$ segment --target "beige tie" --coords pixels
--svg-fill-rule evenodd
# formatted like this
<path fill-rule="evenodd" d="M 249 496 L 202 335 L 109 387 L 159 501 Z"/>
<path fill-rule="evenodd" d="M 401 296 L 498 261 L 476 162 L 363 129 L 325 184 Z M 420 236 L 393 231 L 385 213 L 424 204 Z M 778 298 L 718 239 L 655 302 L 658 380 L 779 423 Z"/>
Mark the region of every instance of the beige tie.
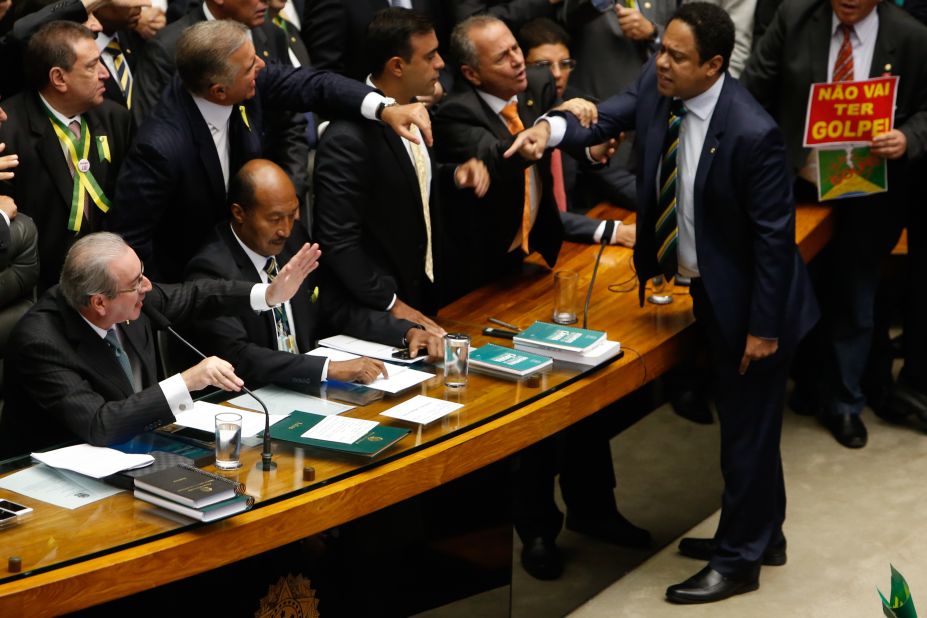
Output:
<path fill-rule="evenodd" d="M 434 275 L 432 249 L 432 236 L 430 216 L 430 208 L 428 194 L 427 172 L 424 158 L 423 147 L 419 144 L 409 142 L 413 156 L 414 164 L 422 201 L 423 214 L 427 239 L 425 259 L 425 272 L 430 282 L 434 282 Z"/>
<path fill-rule="evenodd" d="M 531 226 L 531 204 L 530 195 L 531 179 L 530 168 L 524 169 L 524 194 L 522 220 L 522 231 L 521 248 L 525 254 L 529 254 L 529 241 L 528 239 Z M 508 103 L 500 113 L 506 122 L 507 128 L 513 136 L 524 130 L 524 126 L 518 115 L 517 109 L 517 105 L 514 101 Z"/>

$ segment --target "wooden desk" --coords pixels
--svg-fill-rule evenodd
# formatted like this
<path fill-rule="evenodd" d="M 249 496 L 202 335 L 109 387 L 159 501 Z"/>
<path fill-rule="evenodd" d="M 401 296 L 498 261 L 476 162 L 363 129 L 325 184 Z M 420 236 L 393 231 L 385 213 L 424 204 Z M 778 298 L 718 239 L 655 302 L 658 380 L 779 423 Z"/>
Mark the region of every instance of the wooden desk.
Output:
<path fill-rule="evenodd" d="M 52 615 L 80 609 L 232 563 L 338 525 L 426 491 L 503 458 L 582 419 L 667 371 L 689 348 L 692 319 L 688 294 L 680 288 L 672 305 L 639 308 L 630 264 L 631 250 L 613 247 L 605 250 L 590 309 L 590 327 L 609 331 L 610 337 L 621 341 L 626 354 L 615 362 L 585 372 L 559 365 L 539 379 L 510 382 L 473 374 L 470 385 L 461 392 L 446 391 L 440 373 L 410 394 L 352 411 L 349 415 L 368 418 L 416 393 L 457 400 L 466 405 L 459 412 L 409 436 L 377 460 L 358 467 L 356 460 L 324 456 L 285 444 L 274 443 L 278 470 L 267 475 L 254 469 L 260 448 L 243 452 L 244 467 L 237 476 L 259 500 L 254 510 L 211 525 L 182 526 L 126 493 L 71 511 L 16 497 L 37 509 L 29 520 L 0 532 L 0 563 L 12 554 L 22 557 L 24 573 L 0 578 L 0 615 Z M 447 328 L 470 332 L 475 346 L 487 341 L 479 333 L 490 315 L 521 326 L 551 318 L 551 273 L 540 269 L 519 280 L 501 283 L 476 291 L 441 312 L 438 320 Z M 797 237 L 807 260 L 826 243 L 830 233 L 829 209 L 810 206 L 799 210 Z M 581 285 L 589 280 L 596 247 L 567 244 L 556 267 L 581 272 Z M 302 465 L 311 464 L 318 470 L 315 483 L 302 482 Z"/>

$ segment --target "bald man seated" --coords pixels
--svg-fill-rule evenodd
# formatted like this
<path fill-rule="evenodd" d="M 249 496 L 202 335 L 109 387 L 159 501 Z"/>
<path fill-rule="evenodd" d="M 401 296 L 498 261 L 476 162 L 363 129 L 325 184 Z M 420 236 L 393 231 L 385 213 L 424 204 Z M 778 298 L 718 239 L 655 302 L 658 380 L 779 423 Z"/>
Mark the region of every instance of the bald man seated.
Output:
<path fill-rule="evenodd" d="M 427 354 L 433 357 L 440 356 L 441 338 L 425 331 L 420 324 L 392 317 L 388 312 L 366 308 L 349 299 L 331 273 L 323 267 L 304 281 L 292 299 L 273 311 L 258 314 L 245 307 L 218 319 L 197 319 L 186 330 L 204 349 L 226 358 L 235 365 L 238 374 L 250 383 L 275 384 L 286 386 L 317 385 L 326 380 L 367 383 L 387 374 L 387 369 L 381 361 L 365 358 L 348 361 L 334 361 L 304 354 L 315 347 L 319 338 L 334 334 L 344 334 L 389 345 L 409 348 L 412 355 Z M 187 279 L 217 278 L 258 283 L 272 281 L 276 271 L 290 262 L 308 235 L 302 225 L 294 225 L 298 217 L 299 203 L 293 184 L 280 167 L 268 160 L 254 159 L 245 164 L 231 181 L 229 193 L 231 220 L 218 225 L 209 239 L 187 266 Z"/>
<path fill-rule="evenodd" d="M 318 246 L 303 245 L 270 285 L 228 281 L 199 281 L 176 285 L 155 285 L 146 277 L 139 257 L 117 234 L 96 232 L 77 241 L 66 255 L 59 284 L 50 288 L 19 322 L 11 336 L 5 367 L 6 406 L 0 422 L 0 456 L 6 457 L 76 440 L 100 446 L 122 443 L 140 433 L 174 422 L 176 414 L 192 408 L 191 392 L 211 386 L 237 392 L 243 384 L 230 363 L 218 357 L 209 357 L 191 368 L 169 377 L 159 376 L 152 323 L 142 309 L 146 304 L 176 323 L 193 315 L 215 316 L 234 311 L 266 311 L 290 299 L 317 264 Z"/>

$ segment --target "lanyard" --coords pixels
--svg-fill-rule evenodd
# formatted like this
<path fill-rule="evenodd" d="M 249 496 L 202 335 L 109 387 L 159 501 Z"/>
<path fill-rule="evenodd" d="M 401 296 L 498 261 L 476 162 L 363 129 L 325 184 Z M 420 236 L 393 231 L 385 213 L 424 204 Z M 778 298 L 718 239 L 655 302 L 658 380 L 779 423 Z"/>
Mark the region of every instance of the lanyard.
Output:
<path fill-rule="evenodd" d="M 68 221 L 68 229 L 75 232 L 80 232 L 84 214 L 83 189 L 87 192 L 94 204 L 105 214 L 112 205 L 90 171 L 90 165 L 88 157 L 91 141 L 86 121 L 82 116 L 81 120 L 80 139 L 76 138 L 68 127 L 63 124 L 46 106 L 46 113 L 58 138 L 68 152 L 74 172 L 74 182 L 72 192 L 71 209 Z"/>

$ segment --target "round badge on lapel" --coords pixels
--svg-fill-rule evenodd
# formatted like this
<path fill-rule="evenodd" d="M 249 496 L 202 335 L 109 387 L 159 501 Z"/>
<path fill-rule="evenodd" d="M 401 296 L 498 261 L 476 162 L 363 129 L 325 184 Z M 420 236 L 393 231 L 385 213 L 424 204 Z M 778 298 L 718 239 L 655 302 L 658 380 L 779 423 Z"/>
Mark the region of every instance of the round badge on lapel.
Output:
<path fill-rule="evenodd" d="M 82 159 L 78 161 L 77 167 L 80 172 L 85 173 L 90 170 L 90 162 L 86 159 Z"/>

